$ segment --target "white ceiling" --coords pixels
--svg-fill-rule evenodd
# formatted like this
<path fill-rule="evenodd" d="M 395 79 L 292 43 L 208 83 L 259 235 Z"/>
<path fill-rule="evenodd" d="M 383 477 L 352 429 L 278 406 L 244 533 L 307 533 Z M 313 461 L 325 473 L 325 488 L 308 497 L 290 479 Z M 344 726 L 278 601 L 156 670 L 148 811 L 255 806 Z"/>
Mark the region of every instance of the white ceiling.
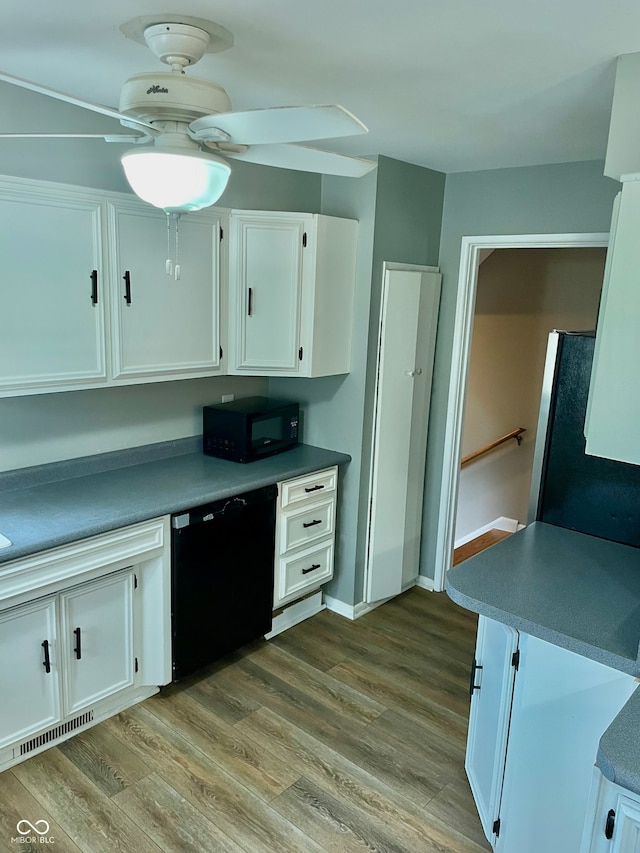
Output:
<path fill-rule="evenodd" d="M 216 81 L 227 90 L 236 109 L 307 103 L 340 103 L 356 114 L 370 129 L 368 136 L 321 144 L 336 151 L 358 155 L 381 154 L 447 172 L 604 158 L 616 55 L 640 51 L 640 3 L 636 0 L 447 0 L 237 0 L 110 0 L 100 3 L 83 0 L 3 0 L 0 9 L 0 65 L 3 70 L 85 98 L 117 107 L 121 83 L 133 73 L 167 69 L 144 47 L 125 38 L 118 27 L 132 17 L 167 11 L 215 20 L 233 32 L 236 44 L 227 52 L 206 55 L 192 73 Z M 25 127 L 2 128 L 18 132 Z"/>

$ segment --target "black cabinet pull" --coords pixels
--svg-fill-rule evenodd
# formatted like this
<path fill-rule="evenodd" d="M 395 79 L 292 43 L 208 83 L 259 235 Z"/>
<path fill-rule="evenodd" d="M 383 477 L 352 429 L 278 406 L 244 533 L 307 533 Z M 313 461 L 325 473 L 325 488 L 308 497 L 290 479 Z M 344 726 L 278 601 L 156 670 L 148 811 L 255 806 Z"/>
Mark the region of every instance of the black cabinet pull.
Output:
<path fill-rule="evenodd" d="M 615 824 L 615 812 L 612 808 L 607 815 L 605 826 L 605 837 L 610 840 L 613 836 Z"/>
<path fill-rule="evenodd" d="M 313 571 L 316 570 L 321 567 L 321 564 L 312 564 L 312 566 L 306 569 L 301 570 L 303 575 L 304 575 Z"/>
<path fill-rule="evenodd" d="M 320 520 L 315 520 L 314 518 L 314 520 L 308 523 L 303 523 L 303 528 L 309 528 L 317 525 L 322 523 L 322 521 Z"/>
<path fill-rule="evenodd" d="M 46 673 L 50 673 L 51 671 L 50 655 L 49 650 L 49 643 L 47 639 L 41 644 L 44 651 L 44 658 L 43 665 L 45 668 Z"/>
<path fill-rule="evenodd" d="M 125 293 L 123 298 L 125 299 L 127 305 L 131 305 L 131 292 L 130 271 L 126 269 L 123 279 L 125 282 Z"/>
<path fill-rule="evenodd" d="M 94 306 L 98 304 L 98 272 L 95 268 L 91 273 L 90 277 L 91 281 L 91 301 Z"/>
<path fill-rule="evenodd" d="M 248 316 L 252 316 L 252 298 L 253 300 L 252 294 L 253 292 L 251 287 L 249 287 L 248 290 L 248 301 L 247 310 Z"/>
<path fill-rule="evenodd" d="M 82 656 L 81 643 L 81 628 L 79 627 L 73 630 L 73 632 L 76 638 L 76 645 L 74 649 L 76 656 L 77 660 L 80 660 Z"/>
<path fill-rule="evenodd" d="M 480 685 L 476 685 L 475 682 L 476 670 L 481 670 L 484 668 L 482 666 L 477 664 L 475 657 L 472 662 L 470 678 L 469 693 L 470 697 L 474 697 L 473 696 L 474 691 L 480 689 Z"/>
<path fill-rule="evenodd" d="M 324 489 L 324 485 L 317 485 L 309 488 L 305 487 L 304 491 L 307 493 L 313 492 Z"/>

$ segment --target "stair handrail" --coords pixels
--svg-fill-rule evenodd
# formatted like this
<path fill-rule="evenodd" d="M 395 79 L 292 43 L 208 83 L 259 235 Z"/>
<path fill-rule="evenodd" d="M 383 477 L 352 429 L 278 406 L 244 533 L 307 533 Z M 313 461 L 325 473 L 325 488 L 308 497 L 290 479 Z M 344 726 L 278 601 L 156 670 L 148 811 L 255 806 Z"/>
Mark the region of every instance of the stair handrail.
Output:
<path fill-rule="evenodd" d="M 460 464 L 463 467 L 473 461 L 489 452 L 504 443 L 512 439 L 516 440 L 519 446 L 522 441 L 522 434 L 526 432 L 526 428 L 520 427 L 504 435 L 462 458 Z"/>

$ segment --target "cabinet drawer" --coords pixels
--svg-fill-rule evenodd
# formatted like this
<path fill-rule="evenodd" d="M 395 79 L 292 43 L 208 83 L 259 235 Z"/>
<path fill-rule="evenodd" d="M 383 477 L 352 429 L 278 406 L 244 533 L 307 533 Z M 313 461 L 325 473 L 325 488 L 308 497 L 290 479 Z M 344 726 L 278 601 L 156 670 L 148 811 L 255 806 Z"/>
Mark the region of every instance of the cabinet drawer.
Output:
<path fill-rule="evenodd" d="M 320 472 L 317 472 L 284 482 L 282 486 L 281 503 L 282 509 L 309 499 L 316 499 L 328 492 L 335 492 L 337 480 L 337 466 Z"/>
<path fill-rule="evenodd" d="M 333 577 L 333 565 L 334 545 L 333 538 L 299 553 L 294 556 L 280 558 L 278 567 L 275 599 L 278 604 L 286 599 L 293 598 Z"/>
<path fill-rule="evenodd" d="M 310 506 L 305 505 L 294 511 L 282 514 L 280 519 L 279 542 L 279 553 L 284 554 L 293 549 L 310 544 L 333 534 L 334 530 L 335 508 L 335 499 L 333 496 L 321 502 L 317 502 Z"/>

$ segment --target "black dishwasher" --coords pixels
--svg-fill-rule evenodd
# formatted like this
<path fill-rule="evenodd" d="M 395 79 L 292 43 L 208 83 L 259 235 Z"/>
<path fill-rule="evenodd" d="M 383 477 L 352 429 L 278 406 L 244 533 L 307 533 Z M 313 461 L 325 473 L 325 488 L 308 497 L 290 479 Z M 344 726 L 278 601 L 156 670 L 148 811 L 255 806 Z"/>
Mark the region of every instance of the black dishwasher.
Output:
<path fill-rule="evenodd" d="M 272 624 L 276 501 L 277 487 L 273 485 L 209 504 L 172 516 L 172 641 L 173 681 L 178 680 L 270 631 Z"/>

